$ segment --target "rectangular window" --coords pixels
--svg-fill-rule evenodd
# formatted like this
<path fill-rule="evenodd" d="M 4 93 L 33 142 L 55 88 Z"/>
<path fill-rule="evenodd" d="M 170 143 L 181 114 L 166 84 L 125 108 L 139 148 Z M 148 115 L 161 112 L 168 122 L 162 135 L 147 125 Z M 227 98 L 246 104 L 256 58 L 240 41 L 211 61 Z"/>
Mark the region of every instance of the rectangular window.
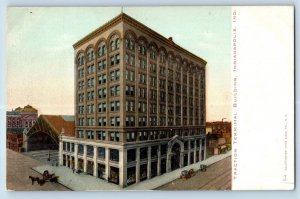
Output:
<path fill-rule="evenodd" d="M 103 147 L 98 147 L 98 157 L 101 159 L 105 159 L 105 148 Z"/>
<path fill-rule="evenodd" d="M 113 161 L 118 162 L 119 160 L 119 151 L 116 149 L 110 149 L 110 160 Z"/>

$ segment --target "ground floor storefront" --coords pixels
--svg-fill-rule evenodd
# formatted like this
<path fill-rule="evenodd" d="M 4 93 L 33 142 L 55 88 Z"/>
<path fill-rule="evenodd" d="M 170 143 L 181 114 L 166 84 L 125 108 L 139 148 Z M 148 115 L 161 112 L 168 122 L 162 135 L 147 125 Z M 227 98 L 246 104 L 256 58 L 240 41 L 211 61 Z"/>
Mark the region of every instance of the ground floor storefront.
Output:
<path fill-rule="evenodd" d="M 68 167 L 77 173 L 82 173 L 93 176 L 124 187 L 141 182 L 190 165 L 197 163 L 206 159 L 206 145 L 205 134 L 184 139 L 178 136 L 175 136 L 168 140 L 162 141 L 156 141 L 144 143 L 134 143 L 126 146 L 108 144 L 73 138 L 63 138 L 60 143 L 60 165 Z"/>

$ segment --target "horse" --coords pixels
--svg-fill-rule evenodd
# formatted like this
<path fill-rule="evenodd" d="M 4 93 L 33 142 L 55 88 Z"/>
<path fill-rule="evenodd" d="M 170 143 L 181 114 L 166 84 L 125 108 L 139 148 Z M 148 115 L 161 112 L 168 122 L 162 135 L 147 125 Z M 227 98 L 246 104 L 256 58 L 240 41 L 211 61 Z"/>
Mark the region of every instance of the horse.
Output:
<path fill-rule="evenodd" d="M 58 178 L 60 177 L 57 176 L 55 176 L 51 178 L 50 181 L 51 182 L 58 183 Z"/>
<path fill-rule="evenodd" d="M 30 178 L 32 182 L 32 186 L 36 180 L 39 184 L 39 179 L 40 181 L 39 177 L 37 177 L 29 176 L 29 180 Z"/>
<path fill-rule="evenodd" d="M 46 181 L 43 179 L 39 179 L 38 183 L 40 186 L 44 185 Z"/>

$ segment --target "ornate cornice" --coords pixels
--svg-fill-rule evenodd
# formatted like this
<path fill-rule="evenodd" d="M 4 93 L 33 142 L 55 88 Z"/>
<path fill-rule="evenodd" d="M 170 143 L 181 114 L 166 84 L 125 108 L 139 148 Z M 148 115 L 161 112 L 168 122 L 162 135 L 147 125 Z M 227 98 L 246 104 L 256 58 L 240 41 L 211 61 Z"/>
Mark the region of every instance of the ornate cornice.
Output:
<path fill-rule="evenodd" d="M 155 31 L 146 26 L 140 22 L 136 20 L 124 13 L 121 13 L 121 14 L 112 19 L 106 23 L 102 26 L 92 32 L 74 44 L 73 46 L 74 50 L 84 43 L 89 41 L 112 27 L 123 21 L 145 33 L 151 37 L 159 41 L 169 47 L 183 53 L 192 58 L 196 60 L 205 66 L 207 63 L 206 61 L 192 53 L 181 47 L 173 42 L 173 41 L 166 38 Z"/>

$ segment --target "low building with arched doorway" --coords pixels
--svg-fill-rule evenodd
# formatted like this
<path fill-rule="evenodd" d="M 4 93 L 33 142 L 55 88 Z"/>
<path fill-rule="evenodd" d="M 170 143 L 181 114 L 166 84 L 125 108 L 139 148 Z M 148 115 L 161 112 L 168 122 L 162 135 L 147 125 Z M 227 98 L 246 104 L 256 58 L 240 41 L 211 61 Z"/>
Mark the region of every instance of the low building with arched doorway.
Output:
<path fill-rule="evenodd" d="M 24 142 L 23 147 L 26 152 L 32 151 L 45 150 L 57 150 L 58 152 L 59 146 L 59 137 L 63 130 L 65 135 L 74 136 L 74 116 L 54 115 L 40 115 L 35 123 L 28 131 L 24 132 L 23 136 L 24 138 Z"/>

